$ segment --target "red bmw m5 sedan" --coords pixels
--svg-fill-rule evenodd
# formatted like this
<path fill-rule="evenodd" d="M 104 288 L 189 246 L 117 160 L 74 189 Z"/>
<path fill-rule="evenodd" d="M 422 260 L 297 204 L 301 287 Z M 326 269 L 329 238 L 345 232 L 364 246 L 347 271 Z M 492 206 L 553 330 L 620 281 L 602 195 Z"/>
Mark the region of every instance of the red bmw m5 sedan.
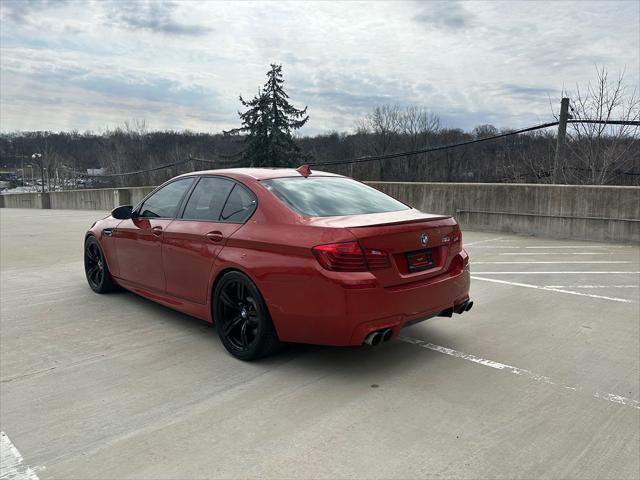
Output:
<path fill-rule="evenodd" d="M 120 286 L 169 307 L 215 324 L 222 342 L 231 354 L 246 361 L 273 353 L 282 341 L 342 346 L 367 344 L 376 345 L 397 335 L 402 327 L 439 315 L 448 317 L 471 309 L 469 261 L 458 224 L 451 216 L 426 214 L 356 180 L 329 173 L 310 170 L 307 166 L 296 169 L 230 169 L 195 172 L 175 177 L 154 190 L 136 206 L 122 206 L 92 226 L 85 236 L 84 263 L 88 283 L 95 292 L 104 293 Z"/>

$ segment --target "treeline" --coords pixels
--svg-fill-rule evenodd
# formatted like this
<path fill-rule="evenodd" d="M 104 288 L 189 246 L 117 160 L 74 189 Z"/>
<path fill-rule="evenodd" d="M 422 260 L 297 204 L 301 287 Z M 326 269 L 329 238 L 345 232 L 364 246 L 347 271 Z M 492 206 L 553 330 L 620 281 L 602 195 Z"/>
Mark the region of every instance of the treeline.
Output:
<path fill-rule="evenodd" d="M 561 95 L 570 99 L 569 112 L 574 121 L 580 119 L 592 121 L 568 124 L 564 153 L 556 162 L 556 128 L 544 129 L 432 152 L 408 154 L 392 159 L 363 161 L 358 157 L 383 156 L 399 152 L 411 152 L 487 138 L 505 132 L 491 125 L 481 125 L 470 131 L 443 127 L 437 114 L 417 106 L 380 105 L 356 122 L 354 132 L 334 133 L 292 139 L 291 132 L 307 123 L 307 108 L 298 110 L 289 104 L 283 89 L 281 66 L 272 64 L 267 83 L 256 98 L 241 103 L 249 110 L 241 114 L 242 128 L 217 134 L 167 131 L 148 131 L 144 122 L 126 123 L 120 128 L 100 134 L 82 133 L 21 132 L 0 134 L 0 163 L 5 169 L 2 179 L 28 186 L 53 189 L 98 186 L 156 185 L 180 173 L 211 168 L 265 165 L 292 165 L 359 159 L 355 161 L 321 168 L 366 180 L 403 181 L 552 183 L 608 185 L 640 185 L 640 100 L 634 87 L 624 82 L 624 71 L 611 80 L 605 67 L 597 69 L 595 81 Z M 87 174 L 87 169 L 103 169 L 100 173 Z M 602 123 L 613 119 L 620 121 L 616 125 Z M 21 178 L 6 169 L 16 169 Z"/>
<path fill-rule="evenodd" d="M 143 123 L 126 124 L 122 127 L 101 134 L 72 132 L 30 132 L 4 133 L 0 135 L 0 163 L 5 169 L 12 168 L 24 171 L 24 178 L 17 181 L 28 184 L 32 175 L 40 179 L 40 167 L 44 166 L 46 183 L 54 190 L 57 185 L 74 186 L 123 186 L 152 185 L 162 182 L 173 175 L 192 170 L 194 165 L 182 164 L 176 167 L 157 170 L 140 174 L 114 177 L 109 175 L 121 173 L 153 169 L 159 166 L 181 162 L 191 156 L 219 159 L 220 167 L 226 163 L 222 156 L 238 152 L 242 147 L 242 139 L 228 137 L 221 134 L 163 131 L 148 132 Z M 103 175 L 95 176 L 87 175 L 87 169 L 103 169 Z M 42 154 L 42 165 L 31 156 L 36 152 Z M 205 168 L 200 165 L 195 165 L 200 169 Z"/>
<path fill-rule="evenodd" d="M 69 132 L 63 133 L 35 132 L 7 133 L 0 135 L 0 164 L 6 168 L 23 169 L 25 178 L 14 178 L 15 182 L 29 184 L 30 177 L 40 178 L 40 160 L 31 158 L 33 153 L 41 153 L 47 186 L 51 189 L 80 187 L 153 185 L 186 171 L 228 167 L 246 166 L 242 154 L 244 137 L 235 135 L 164 131 L 148 133 L 142 125 L 126 126 L 102 134 Z M 550 183 L 552 178 L 556 140 L 554 128 L 431 153 L 411 155 L 399 158 L 321 167 L 325 170 L 349 175 L 362 180 L 458 182 L 495 182 Z M 440 127 L 436 117 L 430 117 L 429 127 L 408 131 L 403 127 L 381 128 L 371 121 L 360 124 L 354 133 L 333 133 L 297 139 L 301 152 L 300 163 L 325 162 L 416 150 L 443 145 L 450 145 L 501 133 L 491 125 L 480 126 L 470 132 Z M 560 182 L 570 184 L 640 185 L 640 159 L 637 134 L 618 137 L 604 135 L 595 140 L 587 138 L 568 138 L 565 162 L 560 165 Z M 86 176 L 87 169 L 103 168 L 105 176 Z M 135 175 L 113 176 L 109 175 L 137 171 L 146 171 Z M 186 161 L 191 157 L 213 160 L 212 164 L 194 160 Z M 164 165 L 174 165 L 168 168 L 147 171 Z"/>

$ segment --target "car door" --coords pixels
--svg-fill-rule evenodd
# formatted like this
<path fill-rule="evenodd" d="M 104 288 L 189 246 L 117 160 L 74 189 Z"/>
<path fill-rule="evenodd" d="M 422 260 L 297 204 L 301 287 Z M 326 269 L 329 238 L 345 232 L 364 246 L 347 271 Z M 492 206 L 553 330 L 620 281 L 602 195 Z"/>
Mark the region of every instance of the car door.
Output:
<path fill-rule="evenodd" d="M 119 276 L 124 280 L 161 292 L 165 292 L 165 275 L 163 271 L 162 254 L 162 245 L 164 232 L 174 219 L 186 194 L 195 181 L 195 177 L 183 177 L 166 184 L 146 198 L 140 206 L 135 210 L 133 218 L 122 221 L 114 231 L 115 242 L 119 267 Z"/>
<path fill-rule="evenodd" d="M 209 281 L 215 260 L 231 235 L 250 217 L 256 206 L 256 199 L 252 192 L 237 182 L 226 177 L 214 176 L 203 176 L 197 183 L 186 202 L 181 215 L 164 231 L 163 258 L 167 293 L 183 299 L 202 304 L 206 303 L 209 295 Z"/>

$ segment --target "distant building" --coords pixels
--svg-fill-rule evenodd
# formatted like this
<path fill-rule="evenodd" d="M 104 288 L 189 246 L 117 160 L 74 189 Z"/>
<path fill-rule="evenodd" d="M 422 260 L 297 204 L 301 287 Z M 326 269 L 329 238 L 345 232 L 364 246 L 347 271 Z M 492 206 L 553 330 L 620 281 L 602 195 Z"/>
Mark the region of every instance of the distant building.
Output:
<path fill-rule="evenodd" d="M 100 168 L 96 169 L 87 169 L 87 175 L 93 175 L 97 176 L 104 175 L 105 173 L 105 168 Z"/>

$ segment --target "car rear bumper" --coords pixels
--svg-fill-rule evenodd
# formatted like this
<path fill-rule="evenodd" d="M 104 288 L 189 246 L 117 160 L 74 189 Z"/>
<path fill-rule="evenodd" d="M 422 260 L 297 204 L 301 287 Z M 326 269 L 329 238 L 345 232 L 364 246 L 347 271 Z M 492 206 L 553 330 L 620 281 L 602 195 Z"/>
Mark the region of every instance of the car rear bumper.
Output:
<path fill-rule="evenodd" d="M 369 333 L 382 329 L 391 328 L 395 337 L 404 326 L 436 316 L 442 312 L 460 305 L 469 300 L 470 274 L 467 256 L 465 252 L 460 256 L 464 266 L 456 272 L 452 271 L 421 281 L 390 287 L 368 285 L 365 277 L 360 282 L 352 277 L 341 280 L 331 276 L 315 277 L 288 290 L 286 297 L 276 285 L 265 286 L 266 291 L 274 293 L 266 296 L 278 335 L 282 341 L 340 346 L 361 345 Z"/>
<path fill-rule="evenodd" d="M 470 273 L 468 265 L 457 275 L 443 275 L 434 279 L 430 282 L 408 288 L 391 290 L 386 289 L 373 293 L 366 299 L 360 298 L 352 300 L 360 304 L 364 303 L 370 306 L 372 316 L 374 311 L 391 314 L 387 316 L 377 316 L 372 320 L 355 324 L 347 345 L 361 345 L 369 333 L 382 329 L 391 328 L 395 337 L 402 328 L 428 319 L 438 315 L 442 312 L 460 305 L 469 300 Z"/>

